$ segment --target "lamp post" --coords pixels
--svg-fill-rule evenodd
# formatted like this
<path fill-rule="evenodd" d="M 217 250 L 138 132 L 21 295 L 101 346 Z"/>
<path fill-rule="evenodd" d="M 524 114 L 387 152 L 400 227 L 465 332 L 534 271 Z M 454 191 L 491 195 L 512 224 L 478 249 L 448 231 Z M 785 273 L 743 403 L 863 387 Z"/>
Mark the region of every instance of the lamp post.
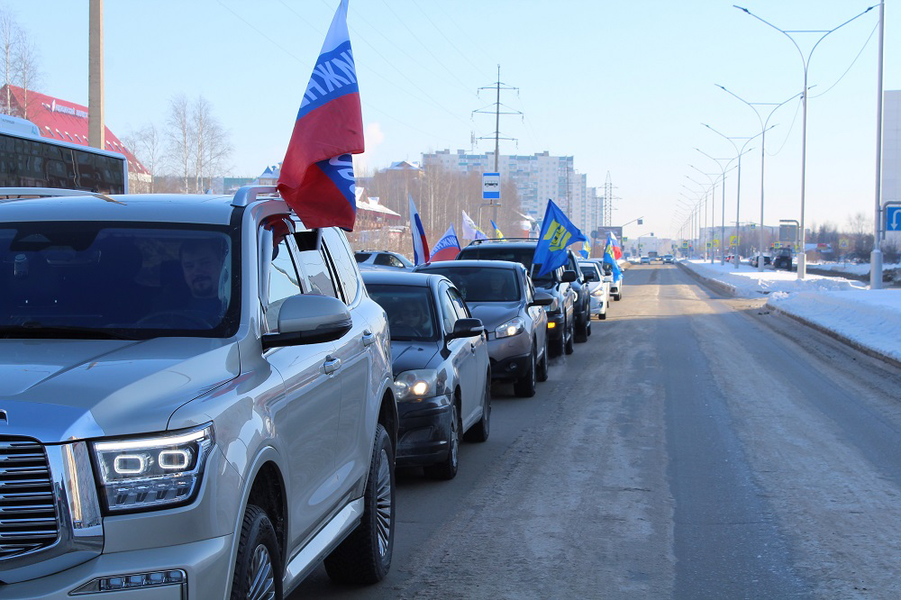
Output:
<path fill-rule="evenodd" d="M 694 190 L 688 187 L 683 184 L 682 187 L 695 195 L 694 201 L 697 203 L 696 219 L 697 241 L 697 246 L 700 246 L 701 242 L 701 223 L 700 219 L 702 209 L 705 218 L 705 228 L 706 226 L 706 201 L 707 191 Z M 683 198 L 685 198 L 691 201 L 692 199 L 680 192 Z M 697 184 L 703 186 L 701 183 L 695 182 Z M 706 247 L 705 249 L 705 259 L 706 257 Z M 704 203 L 704 209 L 701 208 Z"/>
<path fill-rule="evenodd" d="M 707 128 L 724 138 L 732 144 L 737 154 L 738 161 L 737 168 L 737 191 L 736 210 L 735 231 L 736 243 L 738 244 L 740 234 L 739 223 L 740 206 L 741 172 L 741 157 L 745 152 L 745 147 L 755 138 L 762 135 L 765 131 L 750 137 L 730 137 L 723 134 L 707 124 L 702 124 Z M 735 139 L 742 139 L 746 140 L 740 150 L 734 142 Z M 733 261 L 735 270 L 739 270 L 739 260 L 738 262 L 737 251 Z"/>
<path fill-rule="evenodd" d="M 882 279 L 883 257 L 880 247 L 881 223 L 882 208 L 881 199 L 881 189 L 882 185 L 881 178 L 882 145 L 883 137 L 882 129 L 883 109 L 883 61 L 884 39 L 884 0 L 880 4 L 879 43 L 877 78 L 877 138 L 876 169 L 875 206 L 874 231 L 874 244 L 871 254 L 870 289 L 882 289 Z"/>
<path fill-rule="evenodd" d="M 758 118 L 761 129 L 761 145 L 760 212 L 760 228 L 758 238 L 759 253 L 762 255 L 765 244 L 764 237 L 764 182 L 765 160 L 765 134 L 770 128 L 768 125 L 770 119 L 778 108 L 800 96 L 800 92 L 780 103 L 749 102 L 739 96 L 721 85 L 715 84 L 720 88 L 748 106 L 753 110 Z M 756 106 L 773 106 L 765 120 L 762 118 Z M 764 261 L 759 259 L 757 268 L 759 272 L 763 272 Z"/>
<path fill-rule="evenodd" d="M 714 178 L 711 173 L 709 174 L 690 164 L 689 167 L 694 169 L 708 178 L 710 182 L 709 190 L 711 190 L 710 194 L 711 216 L 709 228 L 706 225 L 706 210 L 705 213 L 705 228 L 712 232 L 715 225 L 715 200 L 716 182 L 719 177 Z M 711 243 L 710 248 L 707 253 L 712 265 L 714 261 L 714 254 L 712 246 L 712 242 L 708 240 L 706 243 Z M 691 181 L 699 185 L 704 185 L 690 177 L 686 176 Z"/>
<path fill-rule="evenodd" d="M 805 219 L 807 128 L 808 78 L 809 64 L 813 53 L 817 47 L 827 36 L 873 9 L 876 5 L 868 7 L 860 13 L 830 30 L 784 30 L 756 15 L 744 7 L 732 5 L 736 8 L 755 18 L 784 35 L 792 42 L 798 52 L 802 62 L 803 74 L 803 84 L 801 93 L 802 101 L 802 153 L 801 160 L 802 164 L 801 181 L 800 250 L 798 257 L 797 272 L 797 278 L 803 280 L 806 276 L 806 244 Z M 806 57 L 798 44 L 792 36 L 791 33 L 819 33 L 823 34 L 815 43 Z"/>
<path fill-rule="evenodd" d="M 722 199 L 721 222 L 721 230 L 720 239 L 725 246 L 725 173 L 729 170 L 729 166 L 737 157 L 731 159 L 721 158 L 715 158 L 697 148 L 695 150 L 714 161 L 721 168 L 722 186 Z M 724 248 L 721 248 L 721 265 L 725 265 L 725 255 Z M 720 161 L 727 161 L 724 167 Z"/>

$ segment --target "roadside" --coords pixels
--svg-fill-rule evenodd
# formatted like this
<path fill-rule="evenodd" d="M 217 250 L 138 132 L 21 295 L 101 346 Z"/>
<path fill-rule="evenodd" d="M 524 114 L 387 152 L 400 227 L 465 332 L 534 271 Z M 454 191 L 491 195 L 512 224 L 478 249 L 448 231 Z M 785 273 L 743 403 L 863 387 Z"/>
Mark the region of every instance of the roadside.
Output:
<path fill-rule="evenodd" d="M 722 265 L 693 260 L 681 260 L 678 264 L 701 281 L 726 295 L 748 298 L 767 297 L 766 307 L 821 331 L 865 353 L 901 367 L 901 291 L 897 289 L 870 290 L 864 283 L 839 276 L 809 275 L 803 280 L 797 280 L 797 273 L 767 269 L 761 273 L 746 264 L 737 269 L 731 264 Z"/>

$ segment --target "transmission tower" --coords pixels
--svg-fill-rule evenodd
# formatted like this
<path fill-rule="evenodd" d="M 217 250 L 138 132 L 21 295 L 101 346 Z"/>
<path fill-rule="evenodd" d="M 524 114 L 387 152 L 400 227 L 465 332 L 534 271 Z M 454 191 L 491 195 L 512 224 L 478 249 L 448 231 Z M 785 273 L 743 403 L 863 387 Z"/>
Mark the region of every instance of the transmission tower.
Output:
<path fill-rule="evenodd" d="M 601 214 L 602 218 L 602 225 L 606 227 L 612 227 L 612 221 L 613 199 L 622 199 L 613 195 L 613 191 L 614 187 L 612 183 L 610 172 L 608 170 L 606 177 L 604 188 L 604 194 L 602 200 Z"/>
<path fill-rule="evenodd" d="M 501 103 L 500 96 L 502 90 L 509 91 L 515 90 L 518 92 L 519 88 L 509 87 L 504 84 L 500 81 L 500 66 L 498 63 L 497 70 L 497 81 L 491 86 L 477 88 L 479 93 L 483 90 L 496 90 L 496 101 L 488 106 L 472 111 L 472 114 L 478 113 L 489 114 L 494 113 L 495 117 L 495 130 L 492 137 L 473 137 L 474 140 L 494 139 L 495 143 L 494 158 L 494 172 L 499 173 L 499 140 L 518 141 L 514 138 L 500 136 L 500 128 L 499 124 L 501 115 L 523 115 L 523 113 L 515 110 Z M 497 223 L 497 208 L 498 204 L 493 199 L 489 201 L 493 212 L 493 219 Z M 507 110 L 501 111 L 502 107 Z"/>

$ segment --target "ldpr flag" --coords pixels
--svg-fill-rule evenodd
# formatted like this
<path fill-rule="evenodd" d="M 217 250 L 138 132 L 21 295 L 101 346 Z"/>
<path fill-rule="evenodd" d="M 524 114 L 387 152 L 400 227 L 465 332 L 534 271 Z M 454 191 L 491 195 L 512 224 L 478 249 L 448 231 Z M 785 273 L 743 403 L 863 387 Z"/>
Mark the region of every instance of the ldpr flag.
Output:
<path fill-rule="evenodd" d="M 341 0 L 333 19 L 302 100 L 278 180 L 278 189 L 281 195 L 309 229 L 336 225 L 349 231 L 353 229 L 356 211 L 354 174 L 351 154 L 364 152 L 363 126 L 358 85 L 346 20 L 349 0 Z"/>
<path fill-rule="evenodd" d="M 548 200 L 546 211 L 533 257 L 533 270 L 535 264 L 541 264 L 540 270 L 536 276 L 540 277 L 565 264 L 567 257 L 566 249 L 571 244 L 588 240 L 581 232 L 566 216 L 552 200 Z"/>
<path fill-rule="evenodd" d="M 493 230 L 495 239 L 504 240 L 505 240 L 505 238 L 503 234 L 493 220 L 490 220 Z"/>
<path fill-rule="evenodd" d="M 415 265 L 425 264 L 429 257 L 429 248 L 421 219 L 413 201 L 411 194 L 409 197 L 410 227 L 413 240 L 414 260 Z"/>
<path fill-rule="evenodd" d="M 439 241 L 435 245 L 432 250 L 430 262 L 450 260 L 454 260 L 460 251 L 460 245 L 452 223 Z"/>
<path fill-rule="evenodd" d="M 487 239 L 488 237 L 469 216 L 465 211 L 461 211 L 463 219 L 462 230 L 463 238 L 471 240 Z"/>
<path fill-rule="evenodd" d="M 583 243 L 583 247 L 579 250 L 579 254 L 586 259 L 590 258 L 590 248 L 591 250 L 590 242 L 586 239 Z"/>

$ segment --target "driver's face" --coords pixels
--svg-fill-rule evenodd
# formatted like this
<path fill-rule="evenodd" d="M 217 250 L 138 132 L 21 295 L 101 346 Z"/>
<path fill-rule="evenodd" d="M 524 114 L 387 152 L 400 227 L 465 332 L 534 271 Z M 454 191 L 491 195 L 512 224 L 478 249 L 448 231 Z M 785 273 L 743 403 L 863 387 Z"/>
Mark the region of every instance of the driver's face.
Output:
<path fill-rule="evenodd" d="M 406 307 L 401 312 L 401 321 L 405 324 L 412 326 L 419 325 L 422 321 L 422 313 L 418 307 Z"/>
<path fill-rule="evenodd" d="M 222 261 L 210 248 L 202 248 L 195 252 L 189 251 L 184 252 L 182 258 L 182 266 L 185 280 L 193 296 L 199 298 L 207 298 L 215 296 L 218 290 L 218 283 L 222 265 Z"/>

